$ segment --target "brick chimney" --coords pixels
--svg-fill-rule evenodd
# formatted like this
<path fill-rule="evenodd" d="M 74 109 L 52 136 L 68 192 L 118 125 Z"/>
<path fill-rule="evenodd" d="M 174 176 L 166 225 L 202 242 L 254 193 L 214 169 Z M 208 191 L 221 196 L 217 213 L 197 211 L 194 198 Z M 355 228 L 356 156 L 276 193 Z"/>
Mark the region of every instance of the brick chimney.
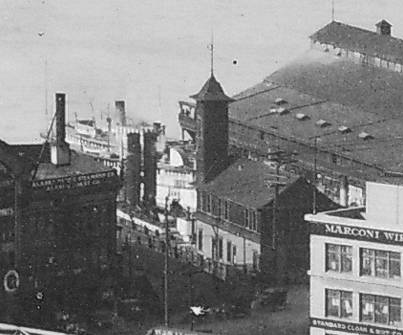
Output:
<path fill-rule="evenodd" d="M 63 93 L 56 93 L 56 109 L 55 122 L 56 120 L 55 129 L 55 138 L 51 144 L 51 163 L 58 166 L 69 165 L 71 161 L 71 154 L 69 144 L 65 141 L 66 137 L 65 122 L 66 116 L 65 105 L 66 95 Z"/>
<path fill-rule="evenodd" d="M 132 209 L 133 209 L 140 204 L 141 166 L 141 154 L 140 133 L 129 133 L 127 136 L 128 150 L 126 165 L 126 190 L 127 198 L 128 202 Z"/>
<path fill-rule="evenodd" d="M 392 25 L 385 20 L 382 20 L 376 24 L 377 33 L 380 35 L 391 36 L 391 29 Z"/>
<path fill-rule="evenodd" d="M 143 201 L 146 205 L 146 206 L 151 208 L 155 205 L 156 191 L 157 164 L 156 139 L 156 134 L 152 131 L 148 130 L 143 132 L 143 158 L 144 166 L 143 170 L 144 174 L 144 188 Z"/>

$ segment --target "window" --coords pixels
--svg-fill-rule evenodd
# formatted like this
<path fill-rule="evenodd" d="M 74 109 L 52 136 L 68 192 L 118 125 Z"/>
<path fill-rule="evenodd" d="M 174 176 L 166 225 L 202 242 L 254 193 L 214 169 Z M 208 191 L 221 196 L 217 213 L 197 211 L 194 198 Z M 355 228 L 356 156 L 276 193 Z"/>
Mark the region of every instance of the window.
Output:
<path fill-rule="evenodd" d="M 223 238 L 220 237 L 218 241 L 218 253 L 219 259 L 223 259 Z"/>
<path fill-rule="evenodd" d="M 211 211 L 211 196 L 212 195 L 208 194 L 206 196 L 206 212 L 210 213 Z"/>
<path fill-rule="evenodd" d="M 350 246 L 330 244 L 326 244 L 326 271 L 345 272 L 352 272 L 352 247 Z"/>
<path fill-rule="evenodd" d="M 229 203 L 228 201 L 224 201 L 224 218 L 225 220 L 229 220 Z"/>
<path fill-rule="evenodd" d="M 212 237 L 211 250 L 211 258 L 214 260 L 218 259 L 217 258 L 217 251 L 216 253 L 217 247 L 217 242 L 216 238 Z"/>
<path fill-rule="evenodd" d="M 244 226 L 247 228 L 249 228 L 249 211 L 250 210 L 246 209 L 244 211 Z"/>
<path fill-rule="evenodd" d="M 257 251 L 255 250 L 253 250 L 253 256 L 252 260 L 253 264 L 253 270 L 256 271 L 258 270 L 259 264 L 259 255 Z"/>
<path fill-rule="evenodd" d="M 399 325 L 401 322 L 401 301 L 399 298 L 395 298 L 380 296 L 371 295 L 365 294 L 361 294 L 360 305 L 361 321 L 392 325 Z"/>
<path fill-rule="evenodd" d="M 252 211 L 251 214 L 251 228 L 253 231 L 257 231 L 257 218 L 256 211 Z"/>
<path fill-rule="evenodd" d="M 348 319 L 352 319 L 352 292 L 342 291 L 338 290 L 326 289 L 326 316 L 330 316 Z"/>
<path fill-rule="evenodd" d="M 204 230 L 200 229 L 198 231 L 198 248 L 201 252 L 203 249 L 203 231 Z"/>
<path fill-rule="evenodd" d="M 221 214 L 222 210 L 221 209 L 222 203 L 221 199 L 218 198 L 216 204 L 217 211 L 217 215 L 220 219 L 221 218 Z"/>
<path fill-rule="evenodd" d="M 227 241 L 227 262 L 231 263 L 232 261 L 231 253 L 232 249 L 232 243 L 229 241 Z"/>
<path fill-rule="evenodd" d="M 186 186 L 186 180 L 177 179 L 175 180 L 174 181 L 174 187 L 177 188 L 185 188 Z"/>
<path fill-rule="evenodd" d="M 361 275 L 373 276 L 383 278 L 400 278 L 401 274 L 400 268 L 401 264 L 401 260 L 400 253 L 385 251 L 369 249 L 361 248 L 361 264 L 360 271 Z"/>
<path fill-rule="evenodd" d="M 236 264 L 236 259 L 237 249 L 235 245 L 234 245 L 232 249 L 232 263 L 235 264 Z"/>

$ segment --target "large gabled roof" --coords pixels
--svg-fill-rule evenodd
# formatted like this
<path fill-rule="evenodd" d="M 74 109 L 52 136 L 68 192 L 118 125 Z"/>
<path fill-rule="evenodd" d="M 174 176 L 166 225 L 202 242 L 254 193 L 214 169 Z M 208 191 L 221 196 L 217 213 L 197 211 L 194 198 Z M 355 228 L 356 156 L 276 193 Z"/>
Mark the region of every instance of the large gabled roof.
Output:
<path fill-rule="evenodd" d="M 392 62 L 403 63 L 403 40 L 387 35 L 382 35 L 375 32 L 353 26 L 338 22 L 333 21 L 310 36 L 311 40 L 316 41 L 320 43 L 329 44 L 339 48 L 355 51 L 359 52 L 359 53 L 381 58 Z M 378 23 L 382 25 L 382 21 Z"/>
<path fill-rule="evenodd" d="M 295 61 L 275 72 L 258 85 L 236 96 L 236 101 L 230 104 L 229 112 L 230 118 L 287 138 L 293 138 L 302 143 L 313 144 L 312 136 L 320 136 L 319 147 L 383 169 L 403 172 L 403 75 L 392 71 L 361 65 L 345 59 L 322 52 L 311 50 Z M 287 102 L 282 105 L 290 111 L 286 114 L 272 113 L 271 109 L 279 108 L 275 102 L 279 97 Z M 363 132 L 370 134 L 373 138 L 364 139 L 358 135 Z M 304 121 L 296 118 L 297 112 L 308 116 Z M 329 122 L 326 127 L 317 126 L 320 119 Z M 341 132 L 339 127 L 349 127 L 350 132 Z"/>
<path fill-rule="evenodd" d="M 209 192 L 220 198 L 232 201 L 246 207 L 259 209 L 270 203 L 273 199 L 274 195 L 274 181 L 279 180 L 285 184 L 278 187 L 280 193 L 286 188 L 297 181 L 301 177 L 280 172 L 280 177 L 277 179 L 275 168 L 262 161 L 256 161 L 245 159 L 240 159 L 231 165 L 213 180 L 206 184 L 199 185 L 198 190 Z"/>

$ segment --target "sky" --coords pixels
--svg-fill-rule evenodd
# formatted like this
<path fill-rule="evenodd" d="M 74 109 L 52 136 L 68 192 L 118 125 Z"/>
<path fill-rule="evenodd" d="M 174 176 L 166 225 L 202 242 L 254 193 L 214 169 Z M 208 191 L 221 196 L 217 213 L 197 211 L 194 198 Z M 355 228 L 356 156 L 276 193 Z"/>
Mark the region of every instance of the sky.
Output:
<path fill-rule="evenodd" d="M 111 109 L 115 100 L 125 100 L 129 116 L 138 121 L 160 121 L 166 124 L 169 137 L 179 137 L 179 128 L 177 124 L 178 102 L 197 92 L 210 75 L 210 52 L 207 48 L 214 30 L 214 72 L 227 94 L 233 95 L 261 81 L 272 72 L 291 61 L 310 47 L 308 36 L 331 21 L 332 0 L 100 0 L 0 0 L 0 114 L 0 138 L 10 143 L 28 143 L 40 141 L 39 133 L 48 127 L 49 117 L 54 111 L 54 92 L 63 92 L 67 94 L 68 113 L 71 120 L 76 113 L 81 118 L 93 116 L 91 104 L 97 117 Z M 403 2 L 399 0 L 334 0 L 335 20 L 373 30 L 376 22 L 386 18 L 392 25 L 392 35 L 403 38 Z"/>

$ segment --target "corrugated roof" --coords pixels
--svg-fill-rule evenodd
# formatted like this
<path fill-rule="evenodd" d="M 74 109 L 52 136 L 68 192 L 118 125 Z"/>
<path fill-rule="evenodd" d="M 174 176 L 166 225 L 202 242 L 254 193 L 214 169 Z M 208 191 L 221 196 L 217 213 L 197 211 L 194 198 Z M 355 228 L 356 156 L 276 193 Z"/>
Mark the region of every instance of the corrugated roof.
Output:
<path fill-rule="evenodd" d="M 364 54 L 385 59 L 392 62 L 403 63 L 403 40 L 387 35 L 381 35 L 375 32 L 334 21 L 333 21 L 310 36 L 311 39 L 318 42 L 332 45 L 336 47 L 355 51 Z"/>
<path fill-rule="evenodd" d="M 274 168 L 261 161 L 254 161 L 246 159 L 240 159 L 234 163 L 209 183 L 200 185 L 198 189 L 209 192 L 219 197 L 230 200 L 236 203 L 249 207 L 258 209 L 270 203 L 274 196 L 274 187 L 270 187 L 271 183 L 276 180 L 276 172 Z M 279 186 L 280 193 L 287 187 L 297 181 L 300 177 L 293 175 L 285 174 L 285 172 L 279 172 L 281 182 L 285 182 L 286 186 Z"/>

